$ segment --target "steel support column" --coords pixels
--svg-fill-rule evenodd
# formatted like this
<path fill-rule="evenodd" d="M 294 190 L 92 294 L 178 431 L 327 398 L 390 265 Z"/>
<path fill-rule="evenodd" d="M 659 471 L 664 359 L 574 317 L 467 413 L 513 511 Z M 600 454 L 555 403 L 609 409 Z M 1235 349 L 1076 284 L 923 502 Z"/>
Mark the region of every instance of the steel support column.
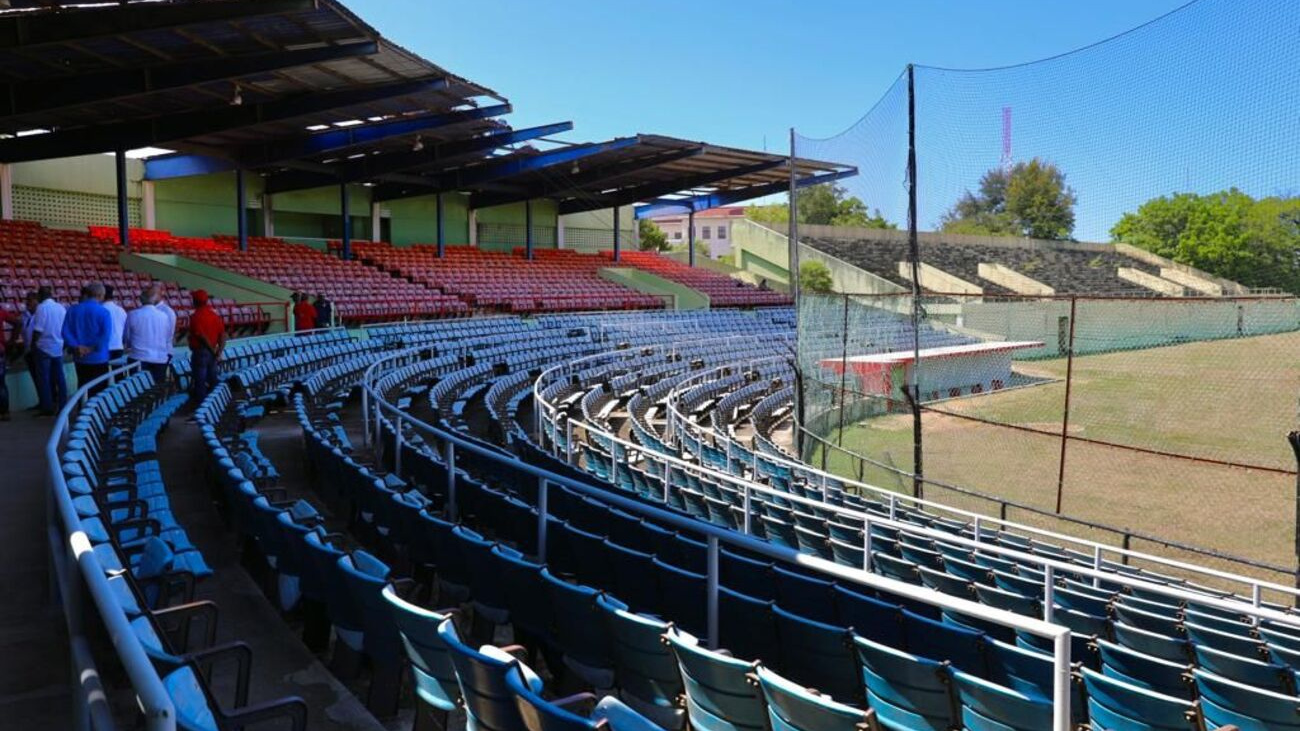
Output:
<path fill-rule="evenodd" d="M 525 201 L 525 242 L 526 258 L 531 261 L 534 257 L 534 241 L 533 232 L 532 199 Z"/>
<path fill-rule="evenodd" d="M 129 235 L 129 213 L 127 183 L 126 153 L 125 149 L 117 149 L 115 153 L 115 165 L 116 187 L 119 240 L 122 247 L 129 250 L 130 246 Z"/>
<path fill-rule="evenodd" d="M 351 259 L 351 227 L 350 204 L 350 192 L 347 183 L 340 183 L 340 199 L 342 226 L 341 248 L 340 255 L 345 261 Z"/>
<path fill-rule="evenodd" d="M 620 260 L 621 254 L 620 208 L 617 206 L 613 208 L 613 260 L 616 262 Z"/>
<path fill-rule="evenodd" d="M 245 171 L 239 167 L 235 171 L 235 187 L 238 247 L 240 251 L 248 251 L 248 227 Z"/>
<path fill-rule="evenodd" d="M 438 193 L 435 198 L 436 210 L 436 233 L 437 257 L 441 259 L 445 256 L 445 213 L 442 193 Z"/>
<path fill-rule="evenodd" d="M 688 265 L 694 268 L 696 259 L 695 244 L 695 212 L 693 209 L 688 212 Z"/>

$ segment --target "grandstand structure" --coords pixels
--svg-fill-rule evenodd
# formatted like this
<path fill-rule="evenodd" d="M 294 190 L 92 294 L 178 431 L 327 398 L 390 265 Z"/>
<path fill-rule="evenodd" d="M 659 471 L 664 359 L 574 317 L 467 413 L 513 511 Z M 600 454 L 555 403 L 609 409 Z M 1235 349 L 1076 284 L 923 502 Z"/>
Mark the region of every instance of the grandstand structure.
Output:
<path fill-rule="evenodd" d="M 506 98 L 393 44 L 336 0 L 195 0 L 59 3 L 13 1 L 0 11 L 0 79 L 11 91 L 0 111 L 0 305 L 16 314 L 27 291 L 46 284 L 65 301 L 87 280 L 112 282 L 122 294 L 163 281 L 184 338 L 187 292 L 208 289 L 232 331 L 215 390 L 189 404 L 193 373 L 181 347 L 162 381 L 128 361 L 80 388 L 51 422 L 20 418 L 3 454 L 16 483 L 0 532 L 13 560 L 0 573 L 15 590 L 0 614 L 0 721 L 20 727 L 215 731 L 266 725 L 300 729 L 682 730 L 967 729 L 1284 729 L 1300 727 L 1300 590 L 1213 562 L 1194 545 L 1173 556 L 958 508 L 833 474 L 802 461 L 792 442 L 806 323 L 789 295 L 649 252 L 634 251 L 625 222 L 663 210 L 696 211 L 855 175 L 854 167 L 645 134 L 592 143 L 553 143 L 570 123 L 515 130 Z M 979 294 L 998 295 L 1036 273 L 1049 288 L 1126 288 L 1120 257 L 1080 274 L 1076 255 L 1054 250 L 1043 267 L 972 244 L 934 265 L 945 278 L 979 277 L 990 262 L 1016 271 Z M 915 321 L 899 308 L 871 307 L 854 324 L 878 352 L 979 350 L 982 339 L 942 320 Z M 608 248 L 565 249 L 565 217 L 609 210 Z M 816 236 L 807 243 L 843 260 L 868 247 L 880 279 L 899 283 L 893 245 L 847 246 Z M 332 328 L 291 322 L 290 294 L 324 295 L 336 305 Z M 95 190 L 39 186 L 81 169 Z M 126 152 L 148 146 L 172 151 L 136 162 Z M 1130 267 L 1152 278 L 1171 276 L 1149 260 Z M 9 374 L 19 407 L 26 373 Z"/>

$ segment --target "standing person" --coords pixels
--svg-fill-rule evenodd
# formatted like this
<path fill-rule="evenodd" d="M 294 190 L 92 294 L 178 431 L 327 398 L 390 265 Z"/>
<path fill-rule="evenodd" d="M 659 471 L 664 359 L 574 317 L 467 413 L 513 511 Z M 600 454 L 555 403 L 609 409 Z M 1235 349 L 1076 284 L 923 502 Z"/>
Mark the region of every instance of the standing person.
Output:
<path fill-rule="evenodd" d="M 124 356 L 124 330 L 128 312 L 115 300 L 115 289 L 110 285 L 105 285 L 104 306 L 108 311 L 112 319 L 113 329 L 109 344 L 109 353 L 110 361 L 117 361 Z"/>
<path fill-rule="evenodd" d="M 156 307 L 168 318 L 168 326 L 167 355 L 169 364 L 173 360 L 176 335 L 177 315 L 168 302 L 165 289 L 160 282 L 153 282 L 150 286 L 152 300 L 156 303 Z"/>
<path fill-rule="evenodd" d="M 333 308 L 332 304 L 323 293 L 316 296 L 315 309 L 316 311 L 315 324 L 316 329 L 326 329 L 332 327 L 333 323 Z"/>
<path fill-rule="evenodd" d="M 32 324 L 38 303 L 36 291 L 30 291 L 24 297 L 24 307 L 20 314 L 18 325 L 11 332 L 6 352 L 16 361 L 20 358 L 25 362 L 29 376 L 32 380 L 34 392 L 39 393 L 39 387 L 36 379 L 35 358 L 31 350 L 32 330 Z M 28 408 L 29 412 L 39 410 L 39 405 Z"/>
<path fill-rule="evenodd" d="M 156 304 L 156 289 L 147 287 L 140 293 L 140 306 L 129 313 L 124 331 L 124 341 L 127 357 L 131 360 L 141 363 L 143 369 L 152 375 L 155 383 L 160 384 L 164 382 L 168 373 L 172 335 L 169 318 Z"/>
<path fill-rule="evenodd" d="M 0 422 L 10 421 L 10 395 L 7 382 L 7 370 L 10 357 L 16 355 L 21 346 L 17 343 L 21 340 L 21 329 L 24 318 L 19 313 L 3 315 L 3 321 L 12 328 L 10 336 L 7 341 L 0 342 Z"/>
<path fill-rule="evenodd" d="M 32 335 L 29 347 L 34 356 L 34 376 L 40 401 L 39 410 L 41 416 L 52 416 L 62 408 L 67 398 L 67 388 L 63 365 L 64 344 L 62 334 L 66 311 L 62 305 L 53 299 L 52 290 L 49 286 L 41 286 L 36 294 L 38 303 L 31 323 Z"/>
<path fill-rule="evenodd" d="M 111 315 L 102 303 L 105 293 L 104 286 L 98 282 L 82 286 L 80 302 L 67 310 L 62 329 L 62 334 L 65 346 L 73 351 L 78 388 L 84 387 L 91 381 L 108 373 L 109 347 L 113 326 Z M 101 391 L 105 384 L 99 384 L 91 393 Z"/>
<path fill-rule="evenodd" d="M 295 295 L 296 299 L 296 303 L 294 307 L 295 331 L 303 331 L 312 329 L 315 325 L 317 315 L 316 310 L 312 304 L 308 295 L 301 293 Z"/>
<path fill-rule="evenodd" d="M 218 365 L 226 343 L 225 325 L 220 316 L 210 305 L 208 294 L 205 290 L 198 290 L 193 293 L 194 311 L 190 318 L 189 337 L 189 346 L 191 351 L 192 395 L 195 402 L 200 403 L 217 384 L 218 376 Z"/>

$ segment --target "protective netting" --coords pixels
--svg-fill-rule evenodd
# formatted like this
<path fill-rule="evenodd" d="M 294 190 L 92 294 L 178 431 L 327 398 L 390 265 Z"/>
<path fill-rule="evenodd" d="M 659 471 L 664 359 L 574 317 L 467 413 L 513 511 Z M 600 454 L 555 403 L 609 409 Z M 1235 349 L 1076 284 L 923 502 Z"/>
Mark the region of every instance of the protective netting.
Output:
<path fill-rule="evenodd" d="M 1044 61 L 988 71 L 911 68 L 849 130 L 828 139 L 796 138 L 796 155 L 856 165 L 859 175 L 838 182 L 841 198 L 857 198 L 878 217 L 858 228 L 801 222 L 801 260 L 818 259 L 834 269 L 834 292 L 803 292 L 798 307 L 803 457 L 846 476 L 1013 519 L 1183 558 L 1226 554 L 1221 565 L 1271 576 L 1296 571 L 1296 459 L 1284 437 L 1300 423 L 1300 304 L 1292 294 L 1300 289 L 1300 89 L 1293 72 L 1300 64 L 1300 4 L 1278 0 L 1200 0 L 1116 38 Z M 914 123 L 919 301 L 914 302 L 908 222 L 908 119 Z M 909 80 L 916 111 L 909 119 Z"/>

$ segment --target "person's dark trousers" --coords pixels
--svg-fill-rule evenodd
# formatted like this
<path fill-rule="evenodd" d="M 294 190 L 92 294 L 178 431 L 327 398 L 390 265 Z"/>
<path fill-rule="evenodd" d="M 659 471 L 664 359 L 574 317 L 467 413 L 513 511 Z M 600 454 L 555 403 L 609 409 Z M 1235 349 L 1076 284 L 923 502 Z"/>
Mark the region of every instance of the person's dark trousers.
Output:
<path fill-rule="evenodd" d="M 114 362 L 118 361 L 123 358 L 124 354 L 124 350 L 118 349 L 116 350 L 110 350 L 109 353 L 110 362 Z"/>
<path fill-rule="evenodd" d="M 105 375 L 109 372 L 109 363 L 91 364 L 75 363 L 74 367 L 77 380 L 77 387 L 81 388 L 95 379 Z M 106 387 L 107 381 L 97 384 L 88 391 L 88 395 L 94 395 L 102 390 Z"/>
<path fill-rule="evenodd" d="M 40 402 L 40 409 L 42 413 L 51 415 L 61 410 L 67 399 L 67 387 L 62 358 L 50 356 L 42 352 L 36 352 L 35 357 L 35 374 Z"/>
<path fill-rule="evenodd" d="M 34 352 L 28 351 L 23 356 L 26 367 L 33 384 L 33 388 L 39 399 L 40 389 L 40 381 L 37 370 L 36 356 Z M 38 405 L 29 408 L 29 410 L 40 410 L 39 402 Z"/>
<path fill-rule="evenodd" d="M 0 353 L 0 420 L 8 420 L 10 412 L 10 396 L 7 381 L 7 371 L 8 363 L 3 353 Z"/>
<path fill-rule="evenodd" d="M 196 404 L 201 403 L 216 385 L 218 378 L 218 365 L 215 355 L 205 348 L 200 347 L 191 353 L 192 387 L 192 396 Z"/>
<path fill-rule="evenodd" d="M 138 361 L 143 370 L 151 375 L 155 384 L 161 384 L 165 381 L 169 367 L 168 363 L 150 363 Z"/>

